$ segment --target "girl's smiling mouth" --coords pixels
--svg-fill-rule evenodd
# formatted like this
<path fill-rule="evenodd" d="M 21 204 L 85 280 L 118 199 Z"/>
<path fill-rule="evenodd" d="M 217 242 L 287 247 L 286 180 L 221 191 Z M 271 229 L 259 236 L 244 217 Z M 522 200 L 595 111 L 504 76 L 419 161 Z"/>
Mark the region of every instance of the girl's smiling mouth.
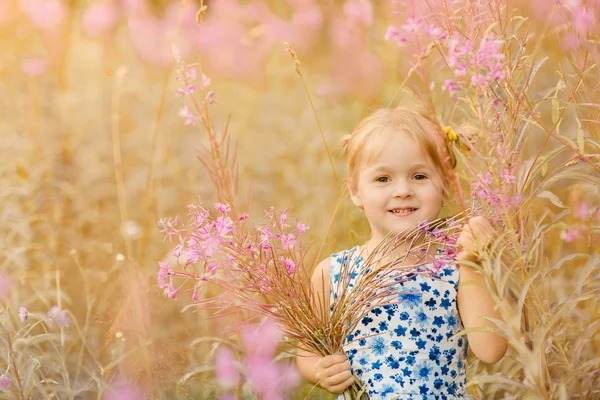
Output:
<path fill-rule="evenodd" d="M 395 208 L 387 211 L 398 217 L 403 217 L 408 216 L 412 214 L 416 211 L 418 210 L 418 208 L 406 207 L 402 208 Z"/>

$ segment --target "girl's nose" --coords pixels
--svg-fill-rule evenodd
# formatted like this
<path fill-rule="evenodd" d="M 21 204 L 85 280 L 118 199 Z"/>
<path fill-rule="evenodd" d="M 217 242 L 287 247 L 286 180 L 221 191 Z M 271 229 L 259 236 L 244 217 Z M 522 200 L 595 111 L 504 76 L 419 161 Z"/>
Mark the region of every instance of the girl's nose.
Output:
<path fill-rule="evenodd" d="M 395 185 L 394 188 L 393 196 L 396 197 L 409 197 L 413 195 L 413 193 L 409 183 L 403 180 L 398 180 Z"/>

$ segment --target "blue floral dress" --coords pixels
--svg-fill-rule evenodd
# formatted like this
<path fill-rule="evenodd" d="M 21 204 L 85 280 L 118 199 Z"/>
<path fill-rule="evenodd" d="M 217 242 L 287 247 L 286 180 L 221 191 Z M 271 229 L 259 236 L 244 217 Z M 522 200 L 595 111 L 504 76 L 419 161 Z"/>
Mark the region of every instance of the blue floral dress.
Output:
<path fill-rule="evenodd" d="M 409 279 L 396 285 L 399 303 L 373 308 L 362 320 L 348 337 L 344 348 L 349 359 L 352 371 L 358 376 L 366 387 L 371 400 L 386 399 L 465 399 L 467 355 L 467 344 L 465 336 L 450 338 L 463 328 L 457 309 L 457 290 L 459 271 L 453 264 L 447 264 L 432 276 L 415 274 Z M 348 262 L 356 262 L 356 271 L 360 272 L 363 260 L 358 246 L 332 255 L 330 269 L 330 298 L 332 302 L 337 298 L 337 289 L 341 266 Z M 350 279 L 349 287 L 353 287 L 358 273 L 354 273 Z M 421 267 L 432 269 L 430 265 Z M 340 394 L 336 399 L 344 399 Z"/>

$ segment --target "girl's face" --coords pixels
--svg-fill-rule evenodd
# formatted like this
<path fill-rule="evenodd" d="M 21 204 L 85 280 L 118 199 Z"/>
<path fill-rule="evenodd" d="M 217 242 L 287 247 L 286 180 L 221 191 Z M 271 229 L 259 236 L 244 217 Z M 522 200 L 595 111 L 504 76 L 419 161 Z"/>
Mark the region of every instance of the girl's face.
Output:
<path fill-rule="evenodd" d="M 413 229 L 420 223 L 424 221 L 432 221 L 438 218 L 443 200 L 442 179 L 431 161 L 421 150 L 414 139 L 410 134 L 401 132 L 391 132 L 384 138 L 385 142 L 380 153 L 374 155 L 372 162 L 365 165 L 363 159 L 356 177 L 355 184 L 350 187 L 351 198 L 355 205 L 363 207 L 371 228 L 374 240 L 379 241 L 390 232 L 395 234 Z"/>

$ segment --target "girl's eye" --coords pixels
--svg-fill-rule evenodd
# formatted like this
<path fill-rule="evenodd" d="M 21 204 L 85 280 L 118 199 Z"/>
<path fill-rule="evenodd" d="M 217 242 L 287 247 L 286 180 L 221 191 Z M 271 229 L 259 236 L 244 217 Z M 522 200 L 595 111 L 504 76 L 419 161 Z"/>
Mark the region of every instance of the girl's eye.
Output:
<path fill-rule="evenodd" d="M 374 180 L 377 182 L 384 183 L 389 181 L 389 178 L 385 176 L 381 176 L 383 177 L 379 177 Z"/>
<path fill-rule="evenodd" d="M 427 176 L 422 174 L 418 174 L 413 177 L 413 178 L 417 180 L 420 180 L 427 179 Z"/>

